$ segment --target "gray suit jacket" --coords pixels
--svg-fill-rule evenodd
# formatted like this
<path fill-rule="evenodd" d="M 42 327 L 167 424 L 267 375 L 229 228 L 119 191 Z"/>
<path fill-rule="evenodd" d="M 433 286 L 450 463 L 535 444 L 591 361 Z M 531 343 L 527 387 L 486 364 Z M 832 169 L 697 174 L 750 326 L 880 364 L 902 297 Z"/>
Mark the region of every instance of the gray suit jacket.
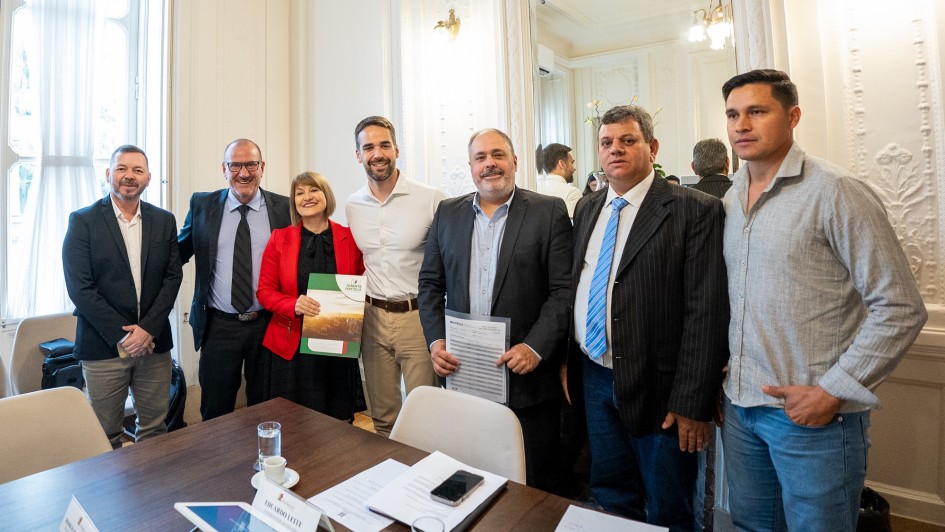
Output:
<path fill-rule="evenodd" d="M 213 192 L 194 193 L 191 198 L 189 211 L 178 237 L 181 264 L 187 263 L 191 257 L 196 256 L 195 290 L 189 320 L 193 330 L 196 349 L 201 349 L 204 340 L 203 335 L 205 329 L 208 297 L 212 281 L 213 267 L 215 263 L 218 237 L 222 221 L 228 189 L 224 188 Z M 283 228 L 290 225 L 289 199 L 285 196 L 259 189 L 265 199 L 271 230 Z"/>
<path fill-rule="evenodd" d="M 612 337 L 615 394 L 621 419 L 633 435 L 640 436 L 658 431 L 668 411 L 701 421 L 711 421 L 719 396 L 723 368 L 728 359 L 727 330 L 729 313 L 726 272 L 722 254 L 723 206 L 717 198 L 655 179 L 636 216 L 613 280 L 610 322 Z M 605 188 L 583 198 L 577 206 L 574 221 L 575 240 L 573 282 L 576 287 L 584 265 L 589 239 L 608 195 Z M 582 396 L 581 372 L 583 351 L 572 341 L 568 367 L 569 390 L 572 400 Z"/>
<path fill-rule="evenodd" d="M 509 405 L 515 408 L 527 407 L 561 396 L 557 372 L 565 353 L 571 295 L 570 269 L 572 248 L 572 230 L 565 203 L 560 199 L 516 188 L 509 212 L 496 269 L 492 299 L 492 315 L 511 318 L 510 344 L 525 343 L 537 351 L 543 359 L 532 373 L 524 375 L 510 374 Z M 469 313 L 469 281 L 472 231 L 475 218 L 472 203 L 474 194 L 442 201 L 432 222 L 426 245 L 424 260 L 419 277 L 419 309 L 427 344 L 445 338 L 445 309 Z"/>
<path fill-rule="evenodd" d="M 128 254 L 110 198 L 106 198 L 71 214 L 62 254 L 67 290 L 76 308 L 77 325 L 75 354 L 81 360 L 98 360 L 118 357 L 117 344 L 127 333 L 121 327 L 136 324 L 154 336 L 155 352 L 167 352 L 174 346 L 168 317 L 176 299 L 182 279 L 176 236 L 176 223 L 173 214 L 145 202 L 140 202 L 142 240 L 141 245 L 141 281 L 140 314 Z"/>

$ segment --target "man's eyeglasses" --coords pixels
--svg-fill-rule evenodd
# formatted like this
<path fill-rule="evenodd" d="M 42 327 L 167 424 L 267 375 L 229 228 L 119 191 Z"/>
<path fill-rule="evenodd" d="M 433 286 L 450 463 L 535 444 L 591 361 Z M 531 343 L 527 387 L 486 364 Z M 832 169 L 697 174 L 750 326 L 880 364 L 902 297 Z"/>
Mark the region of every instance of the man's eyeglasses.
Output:
<path fill-rule="evenodd" d="M 248 171 L 253 172 L 257 171 L 260 167 L 262 161 L 250 161 L 248 162 L 226 162 L 224 163 L 228 169 L 232 173 L 239 173 L 243 167 Z"/>

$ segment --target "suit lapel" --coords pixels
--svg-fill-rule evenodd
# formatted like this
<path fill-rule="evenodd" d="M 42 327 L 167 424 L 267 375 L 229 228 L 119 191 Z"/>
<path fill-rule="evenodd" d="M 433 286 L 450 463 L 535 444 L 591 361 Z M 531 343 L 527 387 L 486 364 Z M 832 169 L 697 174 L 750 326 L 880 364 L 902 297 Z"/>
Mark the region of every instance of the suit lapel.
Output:
<path fill-rule="evenodd" d="M 475 218 L 475 213 L 472 206 L 474 194 L 470 194 L 457 206 L 459 216 L 448 232 L 450 236 L 450 247 L 455 249 L 457 259 L 455 263 L 459 266 L 460 270 L 455 276 L 461 289 L 457 293 L 449 298 L 455 301 L 455 306 L 450 304 L 450 308 L 463 312 L 470 312 L 471 304 L 469 296 L 469 283 L 471 263 L 471 252 L 472 234 L 474 230 Z M 440 242 L 441 250 L 441 256 L 444 252 L 447 242 Z"/>
<path fill-rule="evenodd" d="M 211 265 L 215 263 L 217 250 L 218 237 L 220 230 L 227 197 L 229 188 L 221 189 L 219 196 L 210 203 L 207 214 L 208 239 L 209 253 L 209 262 Z"/>
<path fill-rule="evenodd" d="M 497 295 L 501 292 L 509 267 L 512 254 L 525 219 L 528 205 L 528 201 L 516 186 L 513 199 L 508 210 L 507 219 L 497 263 L 490 308 L 494 307 Z"/>
<path fill-rule="evenodd" d="M 138 204 L 141 212 L 142 233 L 141 234 L 141 260 L 142 278 L 145 278 L 147 261 L 149 251 L 154 219 L 153 212 L 150 205 L 142 201 Z"/>
<path fill-rule="evenodd" d="M 656 232 L 665 218 L 669 215 L 669 211 L 664 205 L 673 200 L 670 185 L 666 181 L 659 179 L 654 179 L 650 189 L 647 193 L 635 217 L 622 254 L 615 276 L 619 276 L 622 272 Z"/>
<path fill-rule="evenodd" d="M 127 253 L 127 249 L 118 224 L 110 195 L 105 197 L 101 203 L 101 213 L 105 224 L 111 234 L 129 272 L 131 272 L 130 260 Z"/>
<path fill-rule="evenodd" d="M 259 190 L 262 194 L 267 211 L 267 217 L 269 221 L 269 227 L 271 233 L 277 225 L 275 218 L 275 211 L 273 202 L 270 194 L 266 191 L 260 188 Z"/>
<path fill-rule="evenodd" d="M 595 227 L 601 211 L 606 203 L 607 193 L 605 189 L 594 193 L 587 208 L 582 210 L 582 215 L 580 220 L 575 223 L 576 231 L 575 240 L 576 248 L 574 251 L 573 284 L 576 286 L 582 272 L 584 260 L 590 237 Z"/>

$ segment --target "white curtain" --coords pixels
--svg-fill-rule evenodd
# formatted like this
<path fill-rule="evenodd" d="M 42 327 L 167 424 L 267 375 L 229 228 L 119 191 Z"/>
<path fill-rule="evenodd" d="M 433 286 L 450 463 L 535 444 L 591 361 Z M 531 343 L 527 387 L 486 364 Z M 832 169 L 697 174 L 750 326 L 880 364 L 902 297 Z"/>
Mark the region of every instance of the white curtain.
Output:
<path fill-rule="evenodd" d="M 62 244 L 71 211 L 88 205 L 101 196 L 100 177 L 96 176 L 93 165 L 94 142 L 93 129 L 93 84 L 95 52 L 95 35 L 100 34 L 101 22 L 96 15 L 97 0 L 35 0 L 30 3 L 35 27 L 35 47 L 38 57 L 33 58 L 32 72 L 38 75 L 40 121 L 42 145 L 40 168 L 33 178 L 23 215 L 23 233 L 14 250 L 17 268 L 10 272 L 11 306 L 7 315 L 11 317 L 25 317 L 72 310 L 73 306 L 65 289 L 61 255 Z"/>

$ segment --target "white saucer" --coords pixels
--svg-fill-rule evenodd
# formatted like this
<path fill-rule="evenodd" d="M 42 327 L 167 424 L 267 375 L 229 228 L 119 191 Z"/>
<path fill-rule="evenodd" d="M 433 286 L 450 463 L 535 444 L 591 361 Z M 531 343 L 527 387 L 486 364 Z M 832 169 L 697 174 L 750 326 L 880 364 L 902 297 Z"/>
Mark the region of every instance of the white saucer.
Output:
<path fill-rule="evenodd" d="M 299 474 L 294 470 L 287 467 L 285 470 L 285 478 L 282 487 L 287 488 L 291 488 L 297 484 L 300 478 Z M 257 472 L 251 479 L 251 483 L 254 488 L 258 489 L 260 484 L 265 476 L 265 472 Z"/>

